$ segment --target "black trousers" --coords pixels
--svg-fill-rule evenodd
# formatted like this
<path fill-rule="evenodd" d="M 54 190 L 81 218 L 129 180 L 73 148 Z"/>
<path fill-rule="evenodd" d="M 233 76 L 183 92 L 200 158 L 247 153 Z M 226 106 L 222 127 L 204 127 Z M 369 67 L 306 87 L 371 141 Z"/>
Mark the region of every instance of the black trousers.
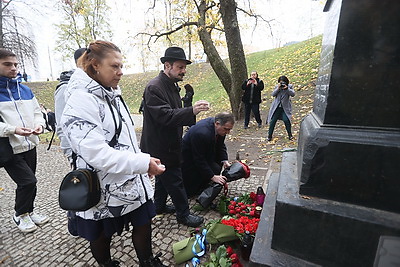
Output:
<path fill-rule="evenodd" d="M 17 185 L 15 201 L 15 210 L 17 216 L 28 212 L 32 212 L 34 208 L 34 202 L 36 195 L 37 190 L 36 183 L 37 185 L 37 180 L 35 176 L 37 161 L 37 156 L 36 147 L 28 151 L 14 155 L 13 160 L 8 163 L 4 168 L 11 178 Z"/>
<path fill-rule="evenodd" d="M 249 124 L 251 111 L 253 111 L 254 116 L 258 124 L 261 125 L 262 123 L 261 116 L 260 118 L 259 104 L 255 104 L 245 103 L 245 115 L 244 126 L 246 126 L 246 128 Z"/>
<path fill-rule="evenodd" d="M 165 206 L 168 195 L 170 195 L 172 201 L 175 207 L 176 211 L 176 216 L 180 218 L 185 217 L 189 215 L 189 209 L 188 198 L 183 184 L 181 168 L 177 167 L 167 167 L 165 172 L 163 174 L 156 176 L 155 180 L 155 184 L 154 203 L 157 210 L 162 210 Z"/>

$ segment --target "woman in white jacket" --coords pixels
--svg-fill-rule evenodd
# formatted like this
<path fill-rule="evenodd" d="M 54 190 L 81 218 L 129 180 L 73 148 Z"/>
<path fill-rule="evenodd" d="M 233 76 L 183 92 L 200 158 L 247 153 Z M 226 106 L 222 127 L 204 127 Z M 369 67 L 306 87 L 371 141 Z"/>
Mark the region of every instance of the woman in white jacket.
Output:
<path fill-rule="evenodd" d="M 128 110 L 121 97 L 118 83 L 122 75 L 122 57 L 119 48 L 111 43 L 103 41 L 96 41 L 91 43 L 78 62 L 79 69 L 74 72 L 68 86 L 69 95 L 61 120 L 62 128 L 70 144 L 72 150 L 77 156 L 76 164 L 78 168 L 93 168 L 97 173 L 101 186 L 101 200 L 97 205 L 83 212 L 77 212 L 77 231 L 78 235 L 88 240 L 93 256 L 101 266 L 119 266 L 119 261 L 111 260 L 110 249 L 111 238 L 114 233 L 121 234 L 124 228 L 131 224 L 133 228 L 132 233 L 132 240 L 141 266 L 164 266 L 157 257 L 153 257 L 151 245 L 151 220 L 155 215 L 155 210 L 153 202 L 153 190 L 150 182 L 149 175 L 159 175 L 164 171 L 159 160 L 141 152 L 138 147 L 133 123 Z M 116 144 L 112 148 L 109 144 L 113 138 L 117 138 Z M 119 136 L 114 135 L 119 127 L 121 131 Z"/>

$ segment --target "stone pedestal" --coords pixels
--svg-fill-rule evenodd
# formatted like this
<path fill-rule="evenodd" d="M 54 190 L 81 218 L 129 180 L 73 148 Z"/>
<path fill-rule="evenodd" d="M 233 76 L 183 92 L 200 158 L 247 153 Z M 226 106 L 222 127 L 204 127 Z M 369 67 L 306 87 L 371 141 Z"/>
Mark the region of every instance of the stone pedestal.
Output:
<path fill-rule="evenodd" d="M 400 19 L 394 15 L 400 13 L 400 3 L 387 0 L 383 1 L 372 0 L 360 2 L 347 0 L 334 0 L 327 2 L 328 17 L 323 39 L 320 68 L 317 82 L 313 112 L 305 118 L 300 128 L 298 162 L 298 173 L 301 181 L 300 194 L 308 195 L 376 208 L 400 213 L 400 181 L 399 170 L 395 167 L 400 159 L 400 33 Z"/>
<path fill-rule="evenodd" d="M 398 164 L 400 160 L 400 30 L 400 2 L 385 0 L 352 1 L 348 0 L 328 0 L 325 9 L 328 13 L 323 39 L 320 68 L 316 88 L 313 112 L 305 118 L 301 124 L 297 154 L 284 153 L 275 205 L 263 212 L 259 230 L 269 224 L 265 237 L 269 243 L 261 242 L 262 232 L 257 231 L 256 245 L 250 258 L 252 266 L 310 266 L 314 264 L 325 266 L 373 266 L 380 238 L 386 236 L 400 237 L 400 170 Z M 302 262 L 292 264 L 296 260 Z M 266 255 L 261 257 L 263 250 Z"/>
<path fill-rule="evenodd" d="M 298 189 L 298 180 L 296 158 L 295 152 L 284 153 L 282 162 L 274 217 L 272 241 L 272 249 L 300 259 L 324 266 L 373 266 L 379 242 L 381 236 L 400 236 L 400 215 L 395 213 L 377 209 L 368 208 L 364 206 L 351 204 L 314 197 L 308 197 L 300 195 Z"/>

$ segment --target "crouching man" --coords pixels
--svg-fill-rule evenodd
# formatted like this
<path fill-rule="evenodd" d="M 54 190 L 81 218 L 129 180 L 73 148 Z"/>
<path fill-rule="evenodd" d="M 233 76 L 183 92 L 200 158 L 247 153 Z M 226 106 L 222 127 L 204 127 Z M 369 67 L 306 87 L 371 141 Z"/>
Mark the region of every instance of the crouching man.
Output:
<path fill-rule="evenodd" d="M 210 185 L 210 181 L 222 185 L 227 181 L 226 177 L 221 175 L 221 170 L 230 166 L 228 159 L 227 150 L 224 142 L 227 134 L 229 134 L 235 123 L 232 113 L 221 112 L 214 117 L 211 117 L 201 120 L 191 127 L 183 138 L 182 145 L 182 155 L 183 161 L 181 165 L 184 184 L 188 197 L 197 195 Z"/>

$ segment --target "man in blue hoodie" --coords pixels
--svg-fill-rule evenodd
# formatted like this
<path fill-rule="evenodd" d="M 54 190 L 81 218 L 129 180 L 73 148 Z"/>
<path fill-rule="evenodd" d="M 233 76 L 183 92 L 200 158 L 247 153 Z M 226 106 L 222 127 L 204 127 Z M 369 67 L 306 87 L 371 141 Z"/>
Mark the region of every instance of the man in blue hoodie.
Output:
<path fill-rule="evenodd" d="M 12 146 L 14 154 L 13 158 L 5 164 L 4 168 L 13 181 L 17 184 L 15 203 L 15 213 L 13 216 L 13 220 L 22 232 L 32 232 L 36 230 L 38 225 L 44 224 L 49 221 L 49 217 L 33 211 L 37 188 L 36 186 L 37 180 L 35 175 L 37 159 L 36 147 L 39 142 L 38 135 L 43 132 L 45 123 L 38 102 L 30 88 L 24 85 L 19 83 L 16 79 L 18 71 L 18 63 L 15 53 L 5 49 L 0 49 L 0 116 L 2 120 L 0 123 L 0 136 L 9 138 L 10 145 Z"/>

